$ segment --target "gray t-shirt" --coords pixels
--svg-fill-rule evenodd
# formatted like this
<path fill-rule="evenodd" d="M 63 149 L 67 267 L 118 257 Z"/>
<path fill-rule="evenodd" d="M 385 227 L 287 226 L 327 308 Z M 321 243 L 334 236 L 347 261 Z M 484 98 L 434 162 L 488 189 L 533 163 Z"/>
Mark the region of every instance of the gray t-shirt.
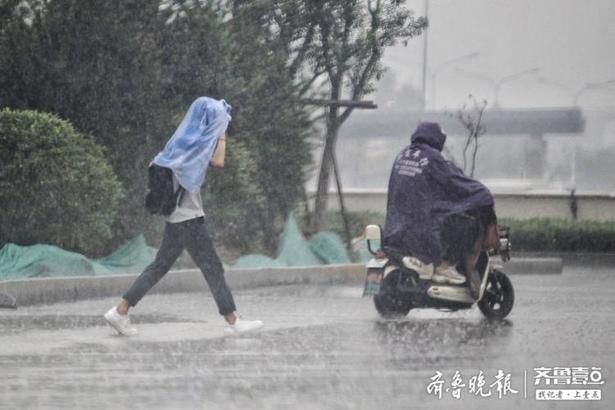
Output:
<path fill-rule="evenodd" d="M 178 205 L 177 206 L 173 213 L 166 217 L 166 221 L 170 223 L 177 223 L 200 217 L 204 217 L 205 215 L 203 208 L 202 199 L 200 190 L 196 192 L 191 192 L 184 190 L 180 196 Z M 173 177 L 174 183 L 174 189 L 178 189 L 179 183 L 175 176 Z"/>

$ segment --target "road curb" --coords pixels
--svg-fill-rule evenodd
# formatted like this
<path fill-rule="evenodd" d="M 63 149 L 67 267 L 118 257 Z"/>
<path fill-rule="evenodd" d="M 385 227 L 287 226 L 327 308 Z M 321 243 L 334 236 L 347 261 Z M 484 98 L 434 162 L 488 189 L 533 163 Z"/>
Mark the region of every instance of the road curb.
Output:
<path fill-rule="evenodd" d="M 114 296 L 120 297 L 129 287 L 138 275 L 134 274 L 127 274 L 99 277 L 82 277 L 38 278 L 0 282 L 0 292 L 6 293 L 15 297 L 19 306 L 53 303 Z M 350 265 L 335 265 L 304 267 L 241 269 L 230 269 L 224 274 L 231 289 L 239 289 L 296 284 L 319 284 L 362 283 L 365 267 L 360 263 Z M 196 269 L 170 271 L 150 292 L 155 293 L 208 292 L 207 286 L 200 271 Z"/>
<path fill-rule="evenodd" d="M 0 292 L 6 293 L 15 297 L 19 306 L 56 303 L 115 296 L 120 297 L 136 279 L 136 273 L 101 277 L 90 277 L 38 278 L 0 282 Z M 300 284 L 336 284 L 361 285 L 364 279 L 365 271 L 364 264 L 347 264 L 345 265 L 335 265 L 300 267 L 243 269 L 229 269 L 225 275 L 231 289 L 241 289 L 261 287 Z M 207 285 L 198 269 L 170 271 L 151 291 L 155 293 L 208 292 Z M 562 258 L 518 258 L 504 264 L 503 270 L 508 273 L 562 273 Z"/>
<path fill-rule="evenodd" d="M 514 274 L 561 274 L 563 271 L 563 262 L 562 258 L 556 257 L 549 257 L 515 258 L 514 255 L 510 262 L 503 263 L 497 260 L 493 260 L 493 265 L 507 273 Z"/>

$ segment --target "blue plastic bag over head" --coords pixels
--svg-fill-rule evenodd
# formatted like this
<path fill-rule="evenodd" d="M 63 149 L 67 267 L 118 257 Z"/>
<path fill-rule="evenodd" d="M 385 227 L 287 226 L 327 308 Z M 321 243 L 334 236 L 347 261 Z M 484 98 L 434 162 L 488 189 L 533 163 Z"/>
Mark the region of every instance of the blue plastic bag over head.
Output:
<path fill-rule="evenodd" d="M 204 183 L 208 167 L 219 137 L 225 132 L 231 119 L 230 114 L 232 107 L 223 100 L 218 100 L 208 97 L 199 97 L 192 104 L 179 126 L 162 151 L 154 158 L 153 163 L 171 169 L 182 187 L 188 191 L 195 192 L 199 190 Z"/>

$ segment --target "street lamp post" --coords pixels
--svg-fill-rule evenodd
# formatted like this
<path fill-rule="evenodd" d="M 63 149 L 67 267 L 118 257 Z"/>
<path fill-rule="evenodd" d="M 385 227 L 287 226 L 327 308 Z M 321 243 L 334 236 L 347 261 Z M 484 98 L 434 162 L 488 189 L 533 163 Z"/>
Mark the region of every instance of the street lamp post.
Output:
<path fill-rule="evenodd" d="M 455 71 L 463 75 L 476 78 L 482 81 L 487 82 L 488 82 L 493 89 L 495 93 L 496 81 L 494 80 L 490 77 L 486 75 L 456 67 L 455 66 Z"/>
<path fill-rule="evenodd" d="M 539 76 L 537 79 L 538 82 L 542 84 L 556 88 L 564 92 L 573 98 L 574 98 L 575 93 L 573 89 L 572 88 L 560 83 L 556 81 L 554 81 L 543 76 Z"/>
<path fill-rule="evenodd" d="M 586 84 L 574 93 L 573 106 L 578 107 L 579 105 L 578 103 L 581 95 L 586 92 L 592 90 L 599 90 L 605 91 L 604 88 L 615 84 L 615 79 L 605 81 L 596 83 L 588 83 Z M 576 186 L 576 173 L 577 169 L 576 152 L 576 146 L 573 150 L 572 164 L 571 173 L 571 187 L 574 189 Z"/>
<path fill-rule="evenodd" d="M 495 95 L 494 108 L 499 108 L 499 94 L 501 87 L 504 83 L 509 82 L 518 78 L 522 77 L 526 75 L 538 73 L 540 70 L 540 68 L 536 67 L 531 69 L 511 74 L 503 77 L 496 83 L 495 88 Z"/>
<path fill-rule="evenodd" d="M 590 90 L 597 90 L 602 89 L 611 85 L 615 85 L 615 79 L 605 81 L 596 83 L 588 83 L 577 91 L 574 95 L 574 99 L 573 100 L 574 106 L 578 106 L 578 102 L 581 95 L 586 92 Z"/>
<path fill-rule="evenodd" d="M 505 83 L 526 75 L 536 73 L 540 71 L 538 67 L 520 72 L 515 73 L 502 77 L 497 81 L 493 80 L 490 76 L 463 69 L 456 67 L 455 70 L 459 73 L 468 76 L 474 77 L 489 83 L 493 87 L 494 91 L 494 99 L 493 108 L 499 108 L 499 100 L 498 102 L 500 87 Z"/>
<path fill-rule="evenodd" d="M 446 61 L 442 63 L 432 71 L 431 76 L 431 90 L 432 106 L 435 110 L 436 104 L 436 77 L 442 70 L 451 65 L 458 62 L 474 58 L 480 54 L 477 52 L 474 52 Z"/>
<path fill-rule="evenodd" d="M 541 76 L 537 80 L 544 84 L 548 84 L 556 87 L 564 91 L 572 97 L 574 107 L 578 107 L 578 102 L 581 95 L 587 91 L 592 90 L 602 90 L 606 91 L 605 88 L 612 85 L 615 85 L 615 79 L 613 79 L 597 83 L 587 83 L 582 87 L 575 91 L 572 88 Z M 571 190 L 575 190 L 576 186 L 577 157 L 576 138 L 573 143 L 570 167 L 570 180 L 569 184 Z"/>
<path fill-rule="evenodd" d="M 429 30 L 425 30 L 423 36 L 424 36 L 423 51 L 422 74 L 422 111 L 426 110 L 426 89 L 427 61 L 428 53 L 427 55 L 428 49 L 428 34 Z M 429 5 L 428 0 L 424 0 L 424 8 L 425 18 L 429 19 L 428 14 L 428 7 Z"/>
<path fill-rule="evenodd" d="M 569 187 L 572 193 L 576 188 L 576 172 L 577 168 L 576 164 L 577 160 L 577 156 L 576 137 L 572 141 L 572 145 L 570 159 L 570 172 Z M 574 98 L 575 94 L 573 89 L 565 85 L 547 78 L 543 76 L 539 76 L 537 80 L 539 83 L 548 85 L 559 89 L 563 91 Z"/>

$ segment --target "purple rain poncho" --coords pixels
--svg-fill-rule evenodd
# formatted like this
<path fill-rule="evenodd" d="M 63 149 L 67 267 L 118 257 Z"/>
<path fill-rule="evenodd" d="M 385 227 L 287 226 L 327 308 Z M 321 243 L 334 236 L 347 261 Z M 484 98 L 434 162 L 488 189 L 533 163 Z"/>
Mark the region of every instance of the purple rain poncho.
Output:
<path fill-rule="evenodd" d="M 232 107 L 223 100 L 218 100 L 207 97 L 199 97 L 192 104 L 179 126 L 162 151 L 154 158 L 153 163 L 171 169 L 182 187 L 188 191 L 193 192 L 199 191 L 205 179 L 208 167 L 219 137 L 225 132 L 231 119 L 230 113 Z"/>
<path fill-rule="evenodd" d="M 442 156 L 441 151 L 447 136 L 437 123 L 420 123 L 411 138 L 411 143 L 398 154 L 394 163 L 388 186 L 387 212 L 384 230 L 384 244 L 410 253 L 427 263 L 439 264 L 442 257 L 442 250 L 440 242 L 440 227 L 446 216 L 465 212 L 485 206 L 493 206 L 493 198 L 489 190 L 481 183 L 467 176 L 457 167 Z"/>

